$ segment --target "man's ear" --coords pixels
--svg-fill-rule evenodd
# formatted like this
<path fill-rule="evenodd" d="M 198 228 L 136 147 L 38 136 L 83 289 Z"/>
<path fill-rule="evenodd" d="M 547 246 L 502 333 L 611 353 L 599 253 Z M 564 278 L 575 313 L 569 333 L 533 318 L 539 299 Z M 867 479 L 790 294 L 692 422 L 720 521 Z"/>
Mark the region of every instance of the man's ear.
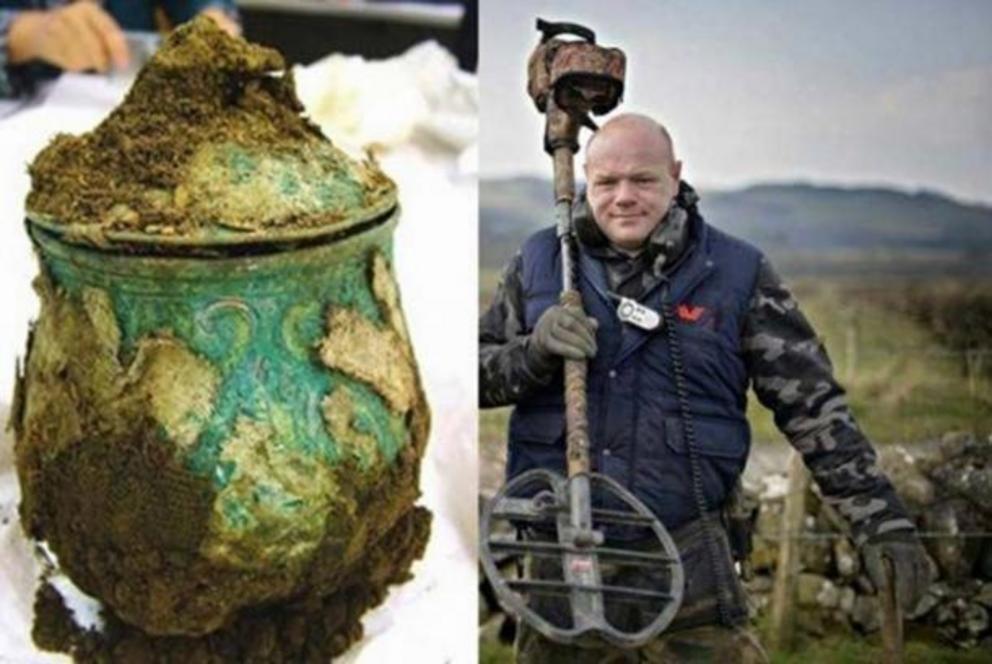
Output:
<path fill-rule="evenodd" d="M 675 160 L 671 166 L 670 173 L 675 180 L 678 181 L 681 179 L 682 163 L 680 160 Z"/>

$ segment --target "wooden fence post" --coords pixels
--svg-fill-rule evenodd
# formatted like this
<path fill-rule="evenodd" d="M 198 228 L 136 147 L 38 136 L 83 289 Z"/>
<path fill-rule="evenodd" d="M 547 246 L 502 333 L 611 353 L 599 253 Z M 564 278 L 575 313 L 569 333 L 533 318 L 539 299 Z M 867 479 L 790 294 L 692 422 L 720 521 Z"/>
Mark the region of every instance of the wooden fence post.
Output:
<path fill-rule="evenodd" d="M 797 538 L 802 529 L 805 517 L 805 496 L 809 481 L 809 476 L 800 454 L 793 450 L 790 455 L 788 466 L 788 489 L 785 499 L 781 524 L 778 557 L 773 590 L 770 638 L 771 650 L 788 650 L 793 647 L 796 616 L 796 596 L 798 575 L 800 566 L 800 542 Z"/>
<path fill-rule="evenodd" d="M 985 349 L 970 349 L 965 351 L 965 361 L 970 398 L 976 399 L 978 395 L 978 384 L 981 373 L 983 360 L 984 359 Z"/>
<path fill-rule="evenodd" d="M 854 378 L 857 370 L 858 358 L 858 332 L 855 319 L 851 316 L 848 320 L 845 330 L 845 382 L 850 383 Z"/>

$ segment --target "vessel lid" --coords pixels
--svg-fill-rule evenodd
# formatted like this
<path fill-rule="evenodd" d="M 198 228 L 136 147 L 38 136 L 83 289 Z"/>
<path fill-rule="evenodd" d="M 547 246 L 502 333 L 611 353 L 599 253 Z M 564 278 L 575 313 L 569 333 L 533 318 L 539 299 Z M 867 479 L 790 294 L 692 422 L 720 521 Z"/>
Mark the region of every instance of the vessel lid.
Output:
<path fill-rule="evenodd" d="M 79 136 L 60 134 L 38 155 L 30 167 L 33 187 L 27 199 L 28 221 L 73 242 L 101 245 L 196 246 L 237 245 L 292 241 L 335 234 L 384 216 L 396 207 L 396 188 L 371 157 L 356 161 L 334 145 L 303 114 L 291 73 L 279 52 L 228 35 L 203 16 L 180 27 L 165 39 L 160 49 L 142 69 L 124 101 L 95 129 Z"/>

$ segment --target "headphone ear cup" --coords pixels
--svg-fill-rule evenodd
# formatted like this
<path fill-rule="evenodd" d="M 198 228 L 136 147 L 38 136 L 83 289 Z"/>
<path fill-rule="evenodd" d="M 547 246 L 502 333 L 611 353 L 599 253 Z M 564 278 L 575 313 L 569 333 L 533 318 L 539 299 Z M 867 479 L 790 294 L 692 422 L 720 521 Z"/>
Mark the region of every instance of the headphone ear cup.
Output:
<path fill-rule="evenodd" d="M 580 242 L 586 247 L 603 247 L 608 245 L 608 240 L 596 223 L 583 190 L 577 197 L 573 209 L 573 229 Z"/>

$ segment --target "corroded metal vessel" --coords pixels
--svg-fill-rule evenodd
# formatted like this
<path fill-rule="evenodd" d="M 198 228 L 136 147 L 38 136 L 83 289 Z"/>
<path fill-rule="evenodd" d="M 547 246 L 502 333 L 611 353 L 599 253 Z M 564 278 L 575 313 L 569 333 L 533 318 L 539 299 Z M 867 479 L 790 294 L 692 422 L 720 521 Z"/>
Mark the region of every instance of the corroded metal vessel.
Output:
<path fill-rule="evenodd" d="M 325 595 L 356 585 L 381 596 L 384 584 L 401 576 L 426 543 L 430 514 L 416 506 L 418 467 L 428 435 L 429 415 L 399 301 L 393 270 L 391 236 L 399 214 L 394 191 L 325 225 L 237 232 L 218 224 L 193 235 L 169 236 L 157 231 L 98 231 L 31 213 L 26 224 L 41 262 L 36 285 L 42 309 L 29 337 L 25 364 L 18 376 L 13 419 L 22 496 L 21 517 L 30 535 L 49 544 L 64 571 L 85 591 L 106 602 L 121 618 L 153 634 L 204 634 L 227 624 L 240 609 L 265 603 Z"/>

